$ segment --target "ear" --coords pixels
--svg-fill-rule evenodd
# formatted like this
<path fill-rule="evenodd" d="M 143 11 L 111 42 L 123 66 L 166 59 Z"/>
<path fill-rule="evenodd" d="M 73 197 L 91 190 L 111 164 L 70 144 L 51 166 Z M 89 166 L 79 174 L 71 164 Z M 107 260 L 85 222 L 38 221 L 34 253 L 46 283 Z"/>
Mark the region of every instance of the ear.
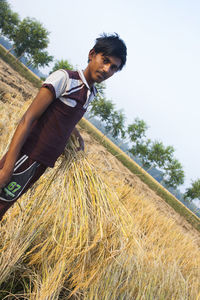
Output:
<path fill-rule="evenodd" d="M 94 56 L 95 58 L 96 53 L 94 49 L 94 48 L 90 50 L 88 57 L 88 61 L 91 61 Z"/>

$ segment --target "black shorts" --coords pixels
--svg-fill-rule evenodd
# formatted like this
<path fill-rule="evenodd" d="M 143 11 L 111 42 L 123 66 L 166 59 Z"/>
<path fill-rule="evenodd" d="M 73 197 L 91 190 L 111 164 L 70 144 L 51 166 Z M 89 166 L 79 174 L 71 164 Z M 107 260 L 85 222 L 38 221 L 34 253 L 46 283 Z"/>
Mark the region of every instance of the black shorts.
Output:
<path fill-rule="evenodd" d="M 14 170 L 13 174 L 11 178 L 4 188 L 1 189 L 0 196 L 0 220 L 5 213 L 12 204 L 23 194 L 36 182 L 45 171 L 47 167 L 44 165 L 40 163 L 33 160 L 26 155 L 25 154 L 21 154 L 15 164 Z M 6 154 L 0 161 L 0 169 L 2 169 L 4 165 L 6 158 Z"/>
<path fill-rule="evenodd" d="M 34 175 L 36 170 L 39 166 L 40 165 L 38 162 L 34 161 L 30 166 L 28 165 L 24 167 L 22 171 L 18 171 L 23 164 L 28 160 L 28 155 L 24 155 L 16 162 L 13 174 L 10 180 L 4 188 L 2 188 L 0 195 L 0 200 L 6 201 L 8 202 L 16 200 L 22 193 Z"/>

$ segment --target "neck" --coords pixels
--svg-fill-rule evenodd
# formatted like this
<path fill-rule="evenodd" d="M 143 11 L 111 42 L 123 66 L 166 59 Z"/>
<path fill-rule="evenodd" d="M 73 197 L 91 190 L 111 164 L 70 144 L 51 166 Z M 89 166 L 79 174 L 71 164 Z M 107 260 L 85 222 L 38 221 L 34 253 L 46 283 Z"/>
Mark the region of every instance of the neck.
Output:
<path fill-rule="evenodd" d="M 91 77 L 90 72 L 88 67 L 87 66 L 85 70 L 83 70 L 83 73 L 88 84 L 90 88 L 92 88 L 94 84 L 94 82 Z"/>

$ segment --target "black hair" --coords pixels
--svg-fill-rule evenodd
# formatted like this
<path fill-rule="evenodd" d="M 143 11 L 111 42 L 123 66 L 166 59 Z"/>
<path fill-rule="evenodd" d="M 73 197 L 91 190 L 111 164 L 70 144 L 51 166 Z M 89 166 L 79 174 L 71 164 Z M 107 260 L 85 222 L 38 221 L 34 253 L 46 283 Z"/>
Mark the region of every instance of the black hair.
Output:
<path fill-rule="evenodd" d="M 112 34 L 110 35 L 103 33 L 100 37 L 96 39 L 96 42 L 93 48 L 96 54 L 97 53 L 101 53 L 104 55 L 110 56 L 114 56 L 121 59 L 121 63 L 122 62 L 119 68 L 119 70 L 122 70 L 126 62 L 127 50 L 126 46 L 124 42 L 119 36 L 117 33 Z"/>

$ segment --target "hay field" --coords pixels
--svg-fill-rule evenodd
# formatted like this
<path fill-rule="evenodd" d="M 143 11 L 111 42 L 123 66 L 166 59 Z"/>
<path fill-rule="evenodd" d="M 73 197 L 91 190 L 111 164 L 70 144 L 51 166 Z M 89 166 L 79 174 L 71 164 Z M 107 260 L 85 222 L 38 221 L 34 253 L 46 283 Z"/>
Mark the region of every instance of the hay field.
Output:
<path fill-rule="evenodd" d="M 155 192 L 159 196 L 167 203 L 168 203 L 170 207 L 186 220 L 195 228 L 200 232 L 200 218 L 193 212 L 189 209 L 180 201 L 166 189 L 156 180 L 141 167 L 125 153 L 110 140 L 101 132 L 87 120 L 83 118 L 79 123 L 82 129 L 86 130 L 90 136 L 94 137 L 95 140 L 105 147 L 105 149 L 109 152 L 121 162 L 127 169 L 131 171 L 131 173 L 136 175 L 150 190 Z"/>
<path fill-rule="evenodd" d="M 199 233 L 182 219 L 157 196 L 142 183 L 102 147 L 92 140 L 87 133 L 83 132 L 86 142 L 86 154 L 76 153 L 72 140 L 53 170 L 49 169 L 32 190 L 25 195 L 8 211 L 0 225 L 0 299 L 86 299 L 90 300 L 113 299 L 200 299 L 200 245 Z M 8 93 L 2 96 L 0 104 L 0 155 L 2 155 L 20 117 L 27 106 L 29 101 L 25 103 L 22 95 L 17 92 L 14 96 Z"/>

